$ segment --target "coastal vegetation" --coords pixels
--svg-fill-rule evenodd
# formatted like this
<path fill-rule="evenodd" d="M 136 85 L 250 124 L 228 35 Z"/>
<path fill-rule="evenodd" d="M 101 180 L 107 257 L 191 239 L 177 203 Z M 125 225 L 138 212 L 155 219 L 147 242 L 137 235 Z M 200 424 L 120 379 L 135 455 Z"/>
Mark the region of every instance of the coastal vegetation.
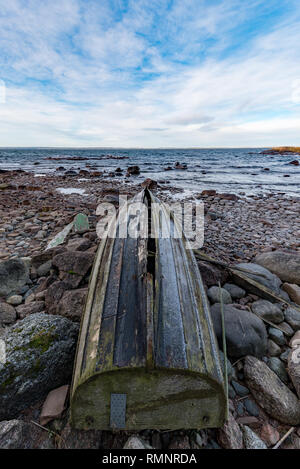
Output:
<path fill-rule="evenodd" d="M 261 153 L 264 154 L 300 154 L 300 147 L 286 146 L 282 146 L 280 147 L 272 147 L 271 149 L 265 150 Z"/>

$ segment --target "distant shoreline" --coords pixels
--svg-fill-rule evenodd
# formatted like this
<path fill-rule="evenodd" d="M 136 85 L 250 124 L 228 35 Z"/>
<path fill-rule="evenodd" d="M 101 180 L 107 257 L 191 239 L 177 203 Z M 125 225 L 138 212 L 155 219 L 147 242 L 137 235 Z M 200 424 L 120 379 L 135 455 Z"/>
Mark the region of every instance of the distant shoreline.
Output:
<path fill-rule="evenodd" d="M 281 147 L 272 147 L 271 149 L 262 151 L 262 154 L 280 155 L 289 154 L 287 155 L 293 154 L 300 155 L 300 147 L 292 147 L 285 146 Z"/>
<path fill-rule="evenodd" d="M 77 146 L 0 146 L 0 150 L 6 150 L 4 149 L 15 150 L 26 150 L 30 149 L 41 150 L 248 150 L 261 150 L 268 149 L 269 146 L 238 146 L 236 147 L 232 146 L 224 147 L 226 146 L 204 147 L 153 147 L 149 147 L 127 146 L 126 147 L 120 146 L 106 147 L 108 146 L 87 146 L 83 147 Z"/>

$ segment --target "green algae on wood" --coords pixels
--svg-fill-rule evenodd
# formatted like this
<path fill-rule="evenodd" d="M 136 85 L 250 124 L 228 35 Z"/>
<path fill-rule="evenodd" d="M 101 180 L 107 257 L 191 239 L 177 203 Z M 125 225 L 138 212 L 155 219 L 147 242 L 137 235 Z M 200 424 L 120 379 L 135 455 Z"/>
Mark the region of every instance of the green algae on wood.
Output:
<path fill-rule="evenodd" d="M 163 238 L 122 238 L 118 236 L 101 240 L 95 260 L 82 322 L 73 377 L 71 396 L 71 420 L 73 427 L 81 429 L 110 429 L 110 397 L 112 393 L 127 394 L 126 430 L 199 428 L 222 426 L 225 418 L 226 400 L 217 344 L 210 316 L 209 307 L 201 277 L 192 251 L 185 249 L 184 240 L 174 236 Z M 134 198 L 133 202 L 147 203 L 152 232 L 161 232 L 168 222 L 168 209 L 154 197 L 150 191 L 144 190 Z M 180 229 L 171 213 L 171 234 Z"/>

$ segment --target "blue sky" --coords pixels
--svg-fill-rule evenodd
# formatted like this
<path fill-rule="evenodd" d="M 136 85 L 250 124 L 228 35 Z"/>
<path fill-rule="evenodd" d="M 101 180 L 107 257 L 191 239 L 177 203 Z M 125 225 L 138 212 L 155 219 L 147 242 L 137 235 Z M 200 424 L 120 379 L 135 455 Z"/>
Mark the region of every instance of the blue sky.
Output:
<path fill-rule="evenodd" d="M 300 2 L 295 0 L 97 0 L 0 0 L 0 146 L 83 146 L 150 147 L 196 147 L 300 145 Z"/>

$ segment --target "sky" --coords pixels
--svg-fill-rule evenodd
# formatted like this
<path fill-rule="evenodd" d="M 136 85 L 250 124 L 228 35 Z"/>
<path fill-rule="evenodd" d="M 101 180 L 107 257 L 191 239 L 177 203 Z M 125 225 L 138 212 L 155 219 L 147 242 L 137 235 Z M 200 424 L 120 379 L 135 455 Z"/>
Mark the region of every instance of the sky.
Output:
<path fill-rule="evenodd" d="M 300 0 L 34 0 L 0 0 L 0 146 L 87 147 L 205 147 L 265 147 L 277 145 L 300 145 Z"/>

